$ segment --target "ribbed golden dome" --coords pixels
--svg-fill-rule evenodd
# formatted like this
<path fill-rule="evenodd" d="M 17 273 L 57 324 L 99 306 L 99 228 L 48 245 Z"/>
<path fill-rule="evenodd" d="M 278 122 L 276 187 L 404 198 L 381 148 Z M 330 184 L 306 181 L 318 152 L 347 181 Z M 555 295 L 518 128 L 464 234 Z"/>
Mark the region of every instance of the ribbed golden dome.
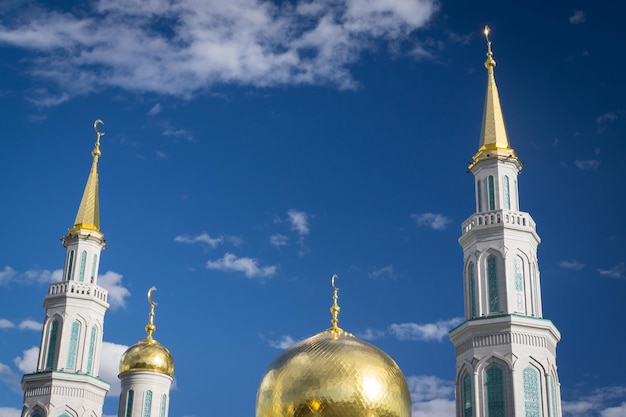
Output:
<path fill-rule="evenodd" d="M 119 370 L 120 374 L 129 371 L 149 371 L 161 373 L 171 377 L 174 373 L 174 361 L 172 356 L 168 349 L 163 346 L 158 342 L 150 337 L 149 339 L 145 339 L 130 347 L 123 355 L 120 362 Z"/>
<path fill-rule="evenodd" d="M 331 417 L 411 417 L 410 393 L 405 379 L 397 364 L 382 350 L 335 327 L 291 346 L 280 354 L 271 364 L 263 378 L 257 394 L 256 417 L 304 417 L 308 416 Z"/>

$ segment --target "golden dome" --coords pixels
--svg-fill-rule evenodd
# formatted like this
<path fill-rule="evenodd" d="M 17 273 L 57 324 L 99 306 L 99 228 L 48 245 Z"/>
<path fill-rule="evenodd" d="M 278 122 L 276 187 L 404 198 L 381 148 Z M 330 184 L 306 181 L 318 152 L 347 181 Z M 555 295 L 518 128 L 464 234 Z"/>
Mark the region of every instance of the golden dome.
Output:
<path fill-rule="evenodd" d="M 147 337 L 129 348 L 122 356 L 119 367 L 119 371 L 120 375 L 125 372 L 132 371 L 148 371 L 160 373 L 172 377 L 174 373 L 174 363 L 173 358 L 169 350 L 153 339 L 152 335 L 156 329 L 154 322 L 154 309 L 157 304 L 152 299 L 151 293 L 157 288 L 151 287 L 148 291 L 147 298 L 151 308 L 149 315 L 149 322 L 146 327 Z"/>
<path fill-rule="evenodd" d="M 357 338 L 338 327 L 338 315 L 341 307 L 337 304 L 338 289 L 335 285 L 336 274 L 332 276 L 332 284 L 334 291 L 333 304 L 330 309 L 332 316 L 332 327 L 327 330 L 293 345 L 282 352 L 271 364 L 263 377 L 257 393 L 256 417 L 411 417 L 410 393 L 405 378 L 398 366 L 385 352 L 370 344 Z"/>
<path fill-rule="evenodd" d="M 163 346 L 158 342 L 150 337 L 150 338 L 143 340 L 132 346 L 124 353 L 121 359 L 119 369 L 120 374 L 129 371 L 149 371 L 161 373 L 171 377 L 174 373 L 174 363 L 173 358 L 168 349 Z"/>

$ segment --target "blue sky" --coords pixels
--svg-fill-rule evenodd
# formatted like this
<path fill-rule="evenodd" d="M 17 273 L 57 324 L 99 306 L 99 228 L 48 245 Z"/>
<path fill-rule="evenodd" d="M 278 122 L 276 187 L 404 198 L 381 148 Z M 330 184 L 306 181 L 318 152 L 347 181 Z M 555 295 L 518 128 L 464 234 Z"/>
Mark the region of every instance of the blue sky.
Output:
<path fill-rule="evenodd" d="M 247 0 L 230 1 L 100 0 L 60 6 L 52 2 L 12 0 L 0 4 L 0 191 L 0 235 L 5 239 L 0 254 L 0 417 L 17 417 L 22 404 L 20 376 L 35 367 L 47 284 L 58 279 L 65 254 L 59 240 L 72 225 L 91 163 L 94 119 L 104 120 L 100 165 L 101 227 L 109 247 L 102 257 L 99 282 L 109 289 L 111 307 L 105 319 L 105 351 L 101 376 L 114 384 L 103 411 L 109 416 L 117 414 L 117 360 L 126 347 L 143 338 L 148 315 L 147 289 L 156 285 L 156 338 L 171 350 L 177 363 L 170 412 L 171 417 L 218 415 L 253 417 L 257 386 L 267 366 L 283 347 L 330 327 L 331 275 L 339 274 L 340 326 L 384 349 L 399 363 L 411 386 L 415 416 L 453 417 L 454 350 L 446 335 L 463 314 L 460 224 L 474 212 L 473 182 L 466 166 L 477 149 L 486 83 L 484 25 L 491 25 L 496 75 L 509 138 L 525 166 L 520 177 L 520 204 L 537 222 L 544 317 L 551 319 L 563 335 L 557 354 L 565 417 L 612 417 L 626 415 L 626 378 L 624 302 L 626 297 L 625 147 L 626 119 L 625 33 L 621 24 L 624 8 L 610 2 L 486 2 L 397 0 L 375 1 L 344 0 L 275 2 Z"/>

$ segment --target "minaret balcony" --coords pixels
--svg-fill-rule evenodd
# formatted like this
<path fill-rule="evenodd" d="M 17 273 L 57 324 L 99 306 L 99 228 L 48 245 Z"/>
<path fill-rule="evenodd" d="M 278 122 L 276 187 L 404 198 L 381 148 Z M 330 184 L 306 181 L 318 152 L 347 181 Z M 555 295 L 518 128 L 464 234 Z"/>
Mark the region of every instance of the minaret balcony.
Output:
<path fill-rule="evenodd" d="M 107 304 L 108 292 L 104 289 L 95 284 L 72 281 L 62 281 L 64 282 L 53 283 L 49 285 L 48 296 L 65 295 L 72 294 L 78 296 L 82 296 L 90 298 L 94 297 Z"/>
<path fill-rule="evenodd" d="M 492 211 L 476 213 L 466 220 L 462 225 L 462 235 L 477 229 L 485 229 L 501 227 L 507 227 L 522 230 L 527 230 L 536 233 L 536 225 L 529 213 L 509 210 L 494 210 Z"/>

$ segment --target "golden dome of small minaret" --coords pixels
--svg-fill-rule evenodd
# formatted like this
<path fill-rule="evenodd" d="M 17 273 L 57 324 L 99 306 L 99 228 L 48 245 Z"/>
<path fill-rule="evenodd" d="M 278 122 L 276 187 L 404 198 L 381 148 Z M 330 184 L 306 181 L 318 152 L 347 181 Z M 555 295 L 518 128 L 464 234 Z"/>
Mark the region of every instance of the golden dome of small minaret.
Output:
<path fill-rule="evenodd" d="M 92 165 L 80 204 L 73 228 L 68 230 L 68 235 L 76 234 L 80 234 L 80 231 L 100 232 L 99 199 L 98 172 L 98 160 L 101 155 L 100 146 L 100 138 L 105 134 L 97 129 L 99 124 L 105 124 L 99 119 L 94 122 L 94 127 L 97 137 L 94 149 L 92 152 L 93 160 Z"/>
<path fill-rule="evenodd" d="M 512 158 L 518 162 L 520 162 L 515 152 L 510 146 L 502 112 L 498 91 L 495 80 L 494 71 L 497 62 L 493 58 L 493 54 L 489 37 L 490 30 L 488 26 L 485 26 L 484 33 L 487 43 L 487 49 L 485 65 L 488 73 L 488 79 L 481 131 L 479 148 L 477 152 L 473 157 L 472 161 L 469 166 L 470 170 L 480 160 L 496 158 Z"/>

